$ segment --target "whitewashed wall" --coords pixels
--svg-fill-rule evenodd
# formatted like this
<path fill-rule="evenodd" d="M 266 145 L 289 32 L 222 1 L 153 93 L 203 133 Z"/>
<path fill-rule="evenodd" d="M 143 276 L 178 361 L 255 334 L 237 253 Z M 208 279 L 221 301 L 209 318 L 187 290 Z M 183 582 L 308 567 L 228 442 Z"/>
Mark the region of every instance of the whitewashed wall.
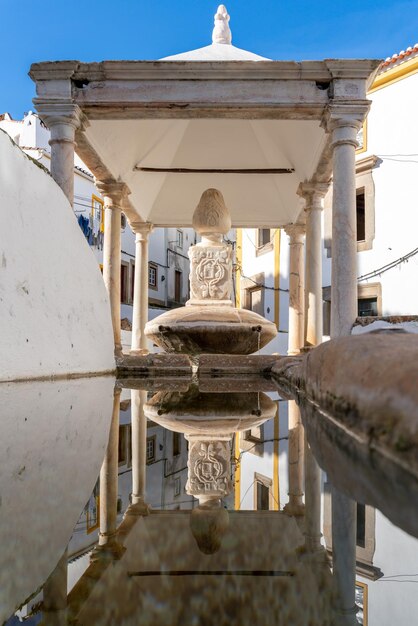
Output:
<path fill-rule="evenodd" d="M 413 74 L 395 83 L 384 87 L 370 94 L 372 104 L 367 123 L 367 151 L 357 155 L 357 161 L 372 155 L 378 156 L 378 163 L 372 171 L 375 188 L 375 237 L 372 248 L 358 253 L 358 275 L 364 275 L 398 259 L 418 247 L 418 208 L 416 188 L 416 182 L 418 174 L 418 125 L 416 119 L 416 105 L 418 97 L 418 74 Z M 382 315 L 413 315 L 418 313 L 418 254 L 408 261 L 370 280 L 372 283 L 380 282 L 382 287 Z M 331 280 L 331 260 L 324 255 L 324 285 L 329 285 Z M 368 285 L 365 280 L 361 285 Z"/>
<path fill-rule="evenodd" d="M 40 587 L 54 569 L 66 547 L 78 518 L 91 493 L 99 473 L 107 445 L 113 405 L 114 378 L 110 376 L 51 382 L 0 383 L 1 428 L 0 449 L 0 492 L 1 496 L 0 555 L 0 624 L 8 619 L 20 604 Z"/>
<path fill-rule="evenodd" d="M 0 132 L 0 351 L 2 357 L 0 367 L 0 380 L 11 380 L 34 377 L 108 371 L 115 368 L 113 336 L 108 298 L 97 262 L 87 245 L 70 205 L 61 190 L 48 173 L 33 162 L 16 146 L 4 132 Z"/>

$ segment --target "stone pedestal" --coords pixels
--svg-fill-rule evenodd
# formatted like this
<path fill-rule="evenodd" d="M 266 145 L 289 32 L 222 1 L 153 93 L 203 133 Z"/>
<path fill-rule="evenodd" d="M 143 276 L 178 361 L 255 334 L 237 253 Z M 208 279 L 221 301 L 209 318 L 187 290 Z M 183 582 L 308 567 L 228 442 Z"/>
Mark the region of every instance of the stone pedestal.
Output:
<path fill-rule="evenodd" d="M 274 338 L 277 333 L 276 325 L 252 311 L 234 308 L 231 298 L 233 290 L 232 279 L 232 250 L 230 245 L 223 243 L 223 237 L 231 227 L 231 219 L 221 193 L 215 189 L 208 189 L 203 194 L 193 216 L 193 226 L 202 239 L 200 243 L 190 248 L 189 255 L 191 265 L 190 274 L 191 296 L 186 306 L 163 314 L 147 324 L 145 332 L 148 338 L 168 352 L 181 352 L 194 355 L 205 353 L 248 354 L 256 352 Z"/>

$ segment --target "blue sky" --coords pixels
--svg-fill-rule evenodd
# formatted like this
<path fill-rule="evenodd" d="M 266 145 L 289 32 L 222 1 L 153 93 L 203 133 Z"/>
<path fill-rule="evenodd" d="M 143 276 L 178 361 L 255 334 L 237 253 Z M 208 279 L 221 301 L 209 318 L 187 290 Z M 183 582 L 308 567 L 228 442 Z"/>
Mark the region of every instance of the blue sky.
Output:
<path fill-rule="evenodd" d="M 50 60 L 73 59 L 84 61 L 99 61 L 105 59 L 153 59 L 211 44 L 213 19 L 218 3 L 212 0 L 118 0 L 114 2 L 107 0 L 44 0 L 38 3 L 32 0 L 0 0 L 0 112 L 9 111 L 15 119 L 23 116 L 23 112 L 33 108 L 34 87 L 27 73 L 32 62 Z M 226 5 L 231 17 L 231 27 L 234 45 L 274 59 L 317 59 L 335 57 L 366 58 L 384 58 L 418 42 L 418 0 L 393 1 L 387 0 L 314 1 L 256 0 L 229 0 Z"/>

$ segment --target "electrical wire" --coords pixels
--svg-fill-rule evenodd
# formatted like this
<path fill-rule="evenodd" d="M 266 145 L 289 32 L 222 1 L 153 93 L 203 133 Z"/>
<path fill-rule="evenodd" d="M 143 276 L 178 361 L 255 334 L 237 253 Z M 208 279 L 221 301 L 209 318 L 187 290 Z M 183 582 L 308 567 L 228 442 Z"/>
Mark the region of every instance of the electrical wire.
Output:
<path fill-rule="evenodd" d="M 408 262 L 410 258 L 411 258 L 418 254 L 418 248 L 416 248 L 403 256 L 379 268 L 361 276 L 360 275 L 357 279 L 359 283 L 365 280 L 368 280 L 377 276 L 381 276 L 384 273 L 405 262 Z"/>

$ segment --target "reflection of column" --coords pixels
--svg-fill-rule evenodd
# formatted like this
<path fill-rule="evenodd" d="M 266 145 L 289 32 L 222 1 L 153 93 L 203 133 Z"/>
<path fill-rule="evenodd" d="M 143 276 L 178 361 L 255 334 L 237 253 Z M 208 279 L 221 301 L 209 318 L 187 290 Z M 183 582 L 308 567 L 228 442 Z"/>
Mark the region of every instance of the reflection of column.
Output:
<path fill-rule="evenodd" d="M 121 354 L 122 350 L 121 341 L 121 317 L 120 313 L 121 293 L 121 209 L 124 197 L 127 193 L 126 185 L 122 183 L 106 183 L 98 182 L 97 185 L 104 197 L 105 210 L 104 229 L 103 266 L 103 276 L 106 288 L 109 296 L 114 337 L 115 349 L 115 354 Z"/>
<path fill-rule="evenodd" d="M 115 389 L 114 394 L 112 417 L 107 451 L 100 472 L 100 519 L 99 548 L 111 554 L 117 554 L 120 549 L 117 539 L 117 510 L 118 488 L 118 454 L 119 432 L 120 398 L 121 389 Z"/>
<path fill-rule="evenodd" d="M 321 541 L 321 470 L 305 437 L 305 504 L 306 508 L 305 525 L 305 545 L 308 553 L 323 552 Z"/>
<path fill-rule="evenodd" d="M 63 626 L 67 624 L 67 573 L 68 553 L 66 548 L 63 554 L 57 565 L 43 586 L 43 614 L 44 618 L 43 623 L 47 626 Z"/>
<path fill-rule="evenodd" d="M 333 557 L 333 576 L 337 591 L 337 601 L 336 612 L 342 617 L 338 623 L 342 626 L 356 626 L 355 586 L 356 564 L 356 503 L 333 488 L 332 493 L 332 535 Z"/>
<path fill-rule="evenodd" d="M 321 223 L 322 200 L 328 188 L 328 185 L 306 183 L 301 185 L 298 192 L 305 200 L 306 224 L 306 274 L 305 321 L 305 345 L 314 346 L 322 343 L 322 301 L 322 246 Z"/>
<path fill-rule="evenodd" d="M 305 225 L 297 223 L 286 227 L 285 231 L 289 238 L 289 303 L 288 348 L 288 355 L 294 355 L 299 354 L 300 350 L 304 343 L 304 241 Z"/>
<path fill-rule="evenodd" d="M 146 452 L 147 430 L 147 420 L 144 414 L 144 405 L 147 400 L 147 392 L 142 390 L 131 390 L 131 413 L 132 435 L 132 506 L 128 508 L 130 513 L 138 512 L 139 514 L 148 512 L 148 508 L 145 502 L 146 470 Z"/>
<path fill-rule="evenodd" d="M 130 224 L 136 235 L 135 259 L 134 296 L 133 305 L 131 353 L 144 354 L 148 353 L 147 346 L 147 339 L 144 333 L 145 325 L 148 319 L 148 287 L 149 283 L 148 272 L 148 237 L 152 230 L 152 225 L 148 223 L 140 223 L 136 222 Z"/>
<path fill-rule="evenodd" d="M 289 496 L 289 501 L 284 507 L 284 512 L 291 516 L 303 515 L 305 508 L 303 501 L 303 486 L 304 464 L 303 454 L 304 440 L 304 429 L 301 420 L 300 410 L 295 401 L 292 400 L 288 402 L 288 425 L 289 423 L 288 446 Z"/>
<path fill-rule="evenodd" d="M 356 212 L 355 150 L 357 146 L 357 135 L 368 106 L 352 107 L 346 110 L 344 106 L 332 105 L 329 127 L 332 132 L 333 164 L 332 238 L 331 328 L 331 338 L 350 335 L 357 313 L 357 247 Z M 332 533 L 333 555 L 333 573 L 337 586 L 340 599 L 338 611 L 343 617 L 341 623 L 345 625 L 356 624 L 355 611 L 356 538 L 356 506 L 353 501 L 332 489 Z"/>

